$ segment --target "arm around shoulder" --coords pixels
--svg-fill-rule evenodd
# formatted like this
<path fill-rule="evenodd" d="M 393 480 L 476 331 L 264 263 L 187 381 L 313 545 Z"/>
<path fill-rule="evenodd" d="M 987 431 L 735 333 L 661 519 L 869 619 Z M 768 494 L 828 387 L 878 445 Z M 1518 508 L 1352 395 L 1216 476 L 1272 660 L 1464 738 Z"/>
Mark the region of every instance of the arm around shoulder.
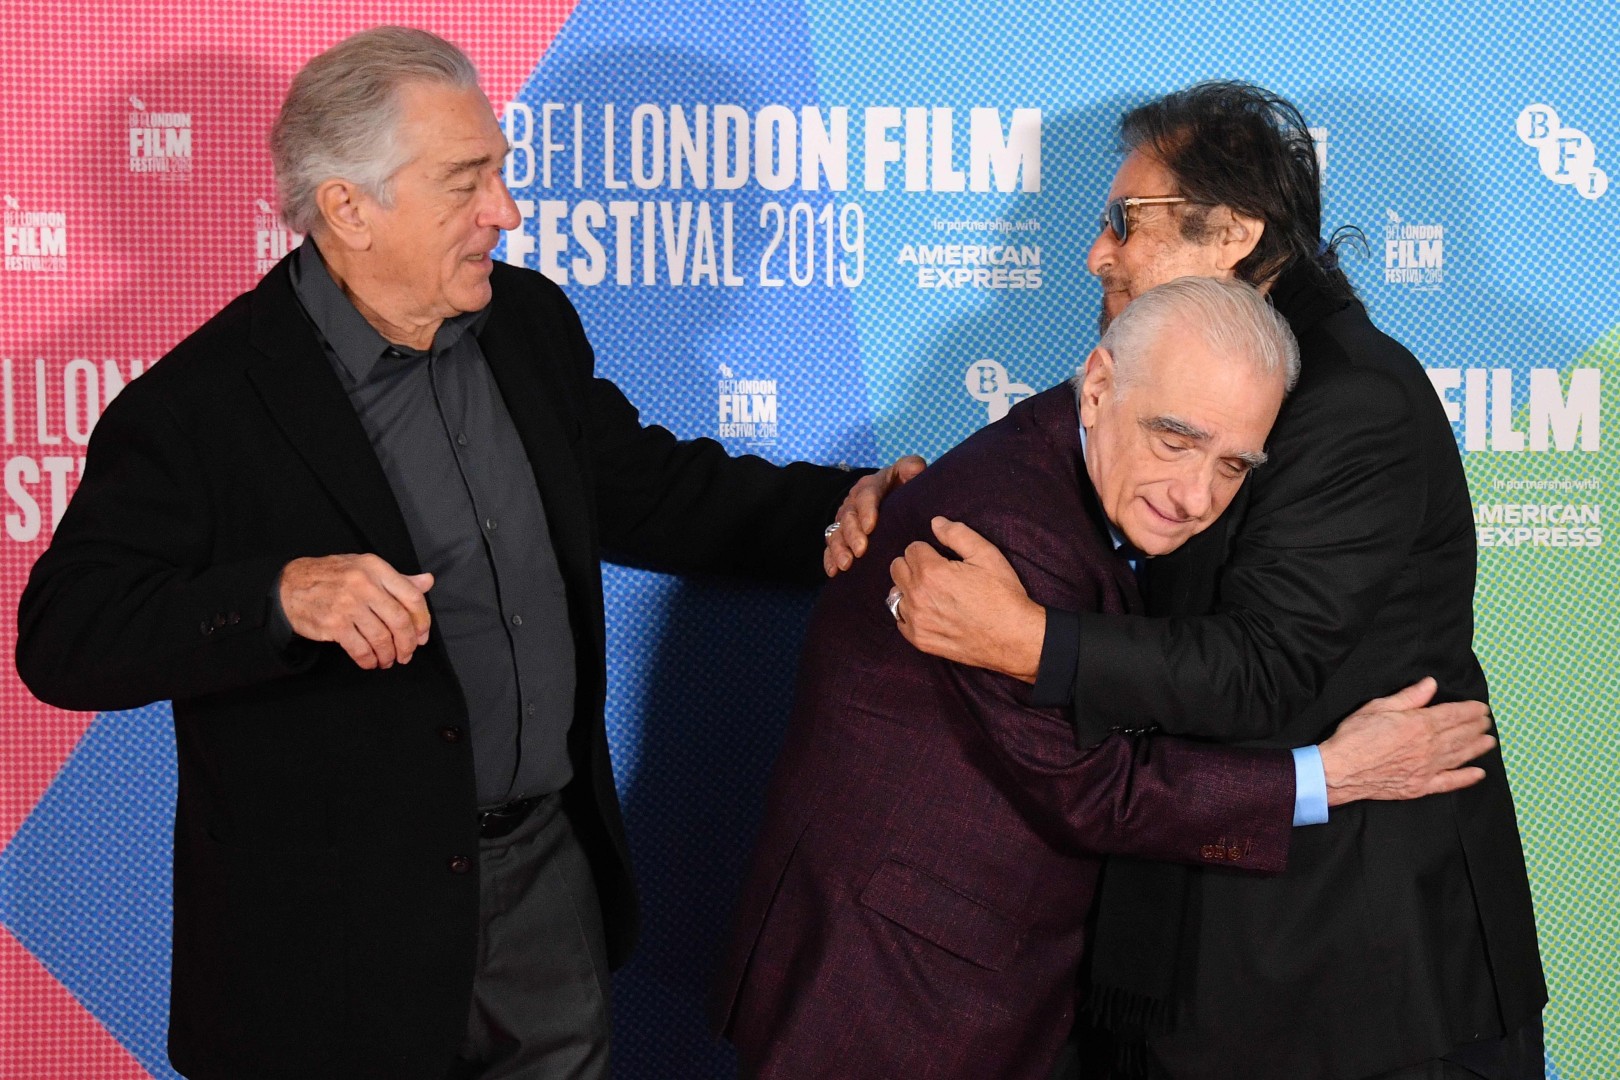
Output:
<path fill-rule="evenodd" d="M 726 573 L 813 583 L 819 580 L 824 529 L 853 483 L 872 470 L 815 465 L 802 461 L 780 466 L 755 456 L 731 456 L 719 442 L 705 438 L 683 440 L 659 425 L 647 424 L 617 385 L 594 374 L 594 355 L 576 312 L 559 290 L 547 283 L 547 299 L 562 330 L 577 381 L 583 443 L 589 448 L 588 473 L 595 490 L 603 548 L 615 560 L 666 571 Z"/>
<path fill-rule="evenodd" d="M 1367 630 L 1402 571 L 1423 516 L 1426 494 L 1424 450 L 1410 429 L 1416 415 L 1410 388 L 1386 372 L 1350 367 L 1330 381 L 1304 390 L 1286 403 L 1271 443 L 1271 461 L 1249 481 L 1252 488 L 1220 574 L 1215 612 L 1156 619 L 1081 615 L 1073 700 L 1079 728 L 1098 734 L 1146 715 L 1168 732 L 1224 739 L 1262 738 L 1275 733 L 1313 699 Z"/>

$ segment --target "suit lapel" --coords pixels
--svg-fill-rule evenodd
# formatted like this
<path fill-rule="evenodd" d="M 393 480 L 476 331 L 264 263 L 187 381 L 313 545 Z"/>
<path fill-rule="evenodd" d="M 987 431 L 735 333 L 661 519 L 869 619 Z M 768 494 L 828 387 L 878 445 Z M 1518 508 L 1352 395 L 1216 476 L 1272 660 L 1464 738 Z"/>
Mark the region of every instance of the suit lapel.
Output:
<path fill-rule="evenodd" d="M 518 301 L 508 292 L 504 297 L 497 278 L 497 289 L 488 320 L 478 335 L 479 344 L 526 451 L 545 512 L 552 541 L 564 579 L 586 588 L 595 580 L 597 560 L 589 524 L 594 518 L 584 483 L 579 404 L 568 399 L 567 386 L 554 355 L 564 347 L 551 340 L 536 320 L 523 319 Z"/>
<path fill-rule="evenodd" d="M 401 512 L 368 438 L 293 291 L 285 259 L 251 293 L 250 342 L 263 357 L 248 369 L 248 376 L 273 419 L 374 553 L 402 572 L 415 573 L 420 567 Z"/>

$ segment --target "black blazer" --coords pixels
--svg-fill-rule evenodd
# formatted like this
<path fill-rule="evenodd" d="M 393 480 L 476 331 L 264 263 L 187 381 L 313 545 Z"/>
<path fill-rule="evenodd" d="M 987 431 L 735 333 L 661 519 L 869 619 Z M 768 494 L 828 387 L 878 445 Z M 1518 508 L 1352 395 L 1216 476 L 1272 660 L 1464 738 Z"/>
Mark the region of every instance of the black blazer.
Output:
<path fill-rule="evenodd" d="M 383 472 L 293 292 L 285 261 L 117 396 L 96 426 L 84 479 L 21 598 L 17 669 L 32 692 L 65 709 L 108 710 L 173 699 L 179 758 L 170 1057 L 191 1078 L 318 1077 L 442 1077 L 464 1036 L 479 916 L 474 782 L 464 703 L 444 648 L 434 637 L 409 665 L 363 672 L 333 644 L 278 651 L 267 630 L 268 601 L 281 567 L 294 557 L 373 551 L 405 574 L 422 570 Z M 497 264 L 481 346 L 528 454 L 565 582 L 578 659 L 577 707 L 569 744 L 576 777 L 566 790 L 596 875 L 613 963 L 623 962 L 637 935 L 636 901 L 604 728 L 604 632 L 599 560 L 605 553 L 645 567 L 819 579 L 820 531 L 853 478 L 851 472 L 730 457 L 712 440 L 679 441 L 660 427 L 645 427 L 615 385 L 592 376 L 593 357 L 577 317 L 559 289 L 538 274 Z"/>
<path fill-rule="evenodd" d="M 1117 620 L 1082 614 L 1075 701 L 1078 723 L 1094 732 L 1151 718 L 1167 732 L 1286 747 L 1313 744 L 1362 703 L 1433 674 L 1441 700 L 1487 699 L 1486 681 L 1472 650 L 1475 543 L 1469 492 L 1450 424 L 1419 362 L 1371 324 L 1360 302 L 1335 297 L 1295 273 L 1279 282 L 1273 297 L 1299 339 L 1303 374 L 1270 435 L 1271 462 L 1255 472 L 1221 522 L 1174 555 L 1152 561 L 1146 575 L 1149 613 L 1171 618 Z M 1463 792 L 1404 803 L 1372 802 L 1336 808 L 1328 825 L 1296 829 L 1288 872 L 1274 881 L 1200 870 L 1189 910 L 1181 974 L 1191 1012 L 1178 1034 L 1155 1047 L 1178 1077 L 1243 1077 L 1255 1080 L 1351 1080 L 1445 1053 L 1460 1044 L 1510 1031 L 1537 1015 L 1546 998 L 1525 865 L 1501 754 L 1495 750 L 1480 761 L 1488 779 Z"/>

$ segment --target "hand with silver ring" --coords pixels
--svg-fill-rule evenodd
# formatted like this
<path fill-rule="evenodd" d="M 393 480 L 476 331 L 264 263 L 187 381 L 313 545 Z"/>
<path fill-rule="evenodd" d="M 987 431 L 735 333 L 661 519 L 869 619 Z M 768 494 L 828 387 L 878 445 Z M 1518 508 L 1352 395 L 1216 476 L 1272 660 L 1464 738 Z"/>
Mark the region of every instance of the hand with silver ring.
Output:
<path fill-rule="evenodd" d="M 828 539 L 842 527 L 842 521 L 835 520 L 825 528 L 823 533 L 824 539 Z"/>
<path fill-rule="evenodd" d="M 885 601 L 886 606 L 897 623 L 901 623 L 905 621 L 899 610 L 899 606 L 904 594 L 897 588 L 892 588 Z"/>

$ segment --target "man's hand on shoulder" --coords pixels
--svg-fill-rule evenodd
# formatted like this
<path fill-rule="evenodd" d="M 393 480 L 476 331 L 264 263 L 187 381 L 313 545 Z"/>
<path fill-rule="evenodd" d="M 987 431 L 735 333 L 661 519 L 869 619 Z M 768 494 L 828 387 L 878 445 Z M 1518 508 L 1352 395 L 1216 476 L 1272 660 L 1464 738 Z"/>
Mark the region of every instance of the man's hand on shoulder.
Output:
<path fill-rule="evenodd" d="M 1046 627 L 1046 609 L 1029 598 L 1015 571 L 1000 550 L 969 526 L 937 516 L 931 522 L 936 539 L 961 559 L 949 561 L 926 542 L 914 542 L 890 565 L 894 586 L 889 599 L 901 633 L 918 650 L 966 665 L 993 670 L 1033 684 L 1037 676 Z"/>
<path fill-rule="evenodd" d="M 1466 764 L 1489 752 L 1497 743 L 1490 733 L 1491 717 L 1487 705 L 1473 701 L 1429 705 L 1436 691 L 1435 680 L 1427 677 L 1389 697 L 1372 700 L 1342 722 L 1333 736 L 1320 745 L 1330 807 L 1358 800 L 1402 800 L 1458 790 L 1484 780 L 1484 770 Z"/>
<path fill-rule="evenodd" d="M 416 649 L 427 642 L 431 619 L 425 596 L 433 583 L 433 574 L 402 575 L 375 554 L 346 554 L 294 559 L 282 569 L 276 593 L 293 632 L 307 640 L 337 642 L 362 669 L 389 668 L 395 663 L 408 663 Z"/>
<path fill-rule="evenodd" d="M 865 554 L 870 533 L 875 529 L 878 517 L 878 506 L 887 495 L 922 472 L 926 466 L 924 459 L 915 455 L 906 455 L 878 472 L 863 477 L 854 484 L 835 515 L 836 528 L 827 533 L 824 555 L 824 570 L 829 578 L 851 567 L 855 559 Z"/>

